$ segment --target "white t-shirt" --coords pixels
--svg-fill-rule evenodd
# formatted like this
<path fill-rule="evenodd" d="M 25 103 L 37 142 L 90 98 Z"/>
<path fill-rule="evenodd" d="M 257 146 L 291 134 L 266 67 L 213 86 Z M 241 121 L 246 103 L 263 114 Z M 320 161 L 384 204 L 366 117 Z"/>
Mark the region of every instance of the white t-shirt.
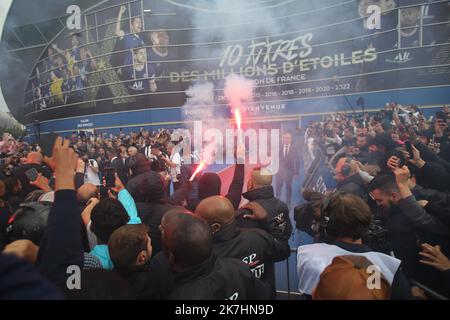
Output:
<path fill-rule="evenodd" d="M 299 286 L 298 288 L 301 293 L 311 295 L 314 289 L 319 282 L 321 273 L 327 266 L 331 264 L 334 257 L 344 255 L 360 255 L 364 256 L 376 266 L 377 266 L 390 285 L 391 285 L 395 275 L 400 265 L 401 261 L 391 256 L 381 253 L 372 251 L 363 253 L 356 253 L 345 250 L 337 246 L 324 243 L 315 243 L 317 244 L 305 245 L 298 247 L 297 262 L 297 271 L 299 282 Z"/>
<path fill-rule="evenodd" d="M 177 175 L 179 175 L 181 173 L 181 169 L 182 159 L 180 153 L 178 152 L 173 151 L 173 152 L 170 157 L 170 161 L 176 164 L 176 167 L 170 167 L 170 175 L 173 183 L 174 182 L 178 182 Z"/>
<path fill-rule="evenodd" d="M 84 183 L 91 183 L 97 186 L 100 185 L 101 185 L 99 177 L 99 174 L 95 172 L 94 171 L 88 163 L 86 166 L 85 175 Z M 98 169 L 98 163 L 93 159 L 89 159 L 89 162 L 93 167 Z"/>

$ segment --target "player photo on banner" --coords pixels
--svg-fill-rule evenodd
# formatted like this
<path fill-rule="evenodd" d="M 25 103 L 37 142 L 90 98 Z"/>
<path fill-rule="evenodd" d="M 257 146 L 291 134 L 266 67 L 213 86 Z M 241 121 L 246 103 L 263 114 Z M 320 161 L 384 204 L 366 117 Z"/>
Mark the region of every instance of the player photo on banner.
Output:
<path fill-rule="evenodd" d="M 216 104 L 226 104 L 223 89 L 226 77 L 232 74 L 240 75 L 255 82 L 254 102 L 265 102 L 329 96 L 440 84 L 448 82 L 450 69 L 442 64 L 448 63 L 448 44 L 450 37 L 447 21 L 448 3 L 440 1 L 412 0 L 364 0 L 352 1 L 328 0 L 320 5 L 299 1 L 256 13 L 251 10 L 237 12 L 190 0 L 186 2 L 139 0 L 130 1 L 115 0 L 82 12 L 82 30 L 66 30 L 54 39 L 35 66 L 29 80 L 25 96 L 26 114 L 47 114 L 54 119 L 69 114 L 90 114 L 129 110 L 183 106 L 186 101 L 186 91 L 196 84 L 213 83 Z M 295 14 L 286 14 L 295 3 Z"/>

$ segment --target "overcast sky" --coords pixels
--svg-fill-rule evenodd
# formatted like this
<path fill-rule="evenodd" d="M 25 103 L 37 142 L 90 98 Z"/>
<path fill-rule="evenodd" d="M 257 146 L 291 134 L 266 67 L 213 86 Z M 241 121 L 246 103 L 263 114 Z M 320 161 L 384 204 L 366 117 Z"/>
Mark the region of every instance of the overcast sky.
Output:
<path fill-rule="evenodd" d="M 12 0 L 0 0 L 0 35 L 1 35 L 8 10 L 12 2 Z M 8 111 L 8 109 L 2 93 L 0 87 L 0 111 Z"/>

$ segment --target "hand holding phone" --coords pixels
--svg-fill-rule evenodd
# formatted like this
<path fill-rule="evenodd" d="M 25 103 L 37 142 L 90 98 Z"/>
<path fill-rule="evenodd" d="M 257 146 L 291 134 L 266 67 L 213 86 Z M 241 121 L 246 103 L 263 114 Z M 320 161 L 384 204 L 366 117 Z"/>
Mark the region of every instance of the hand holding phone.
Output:
<path fill-rule="evenodd" d="M 412 147 L 412 145 L 411 141 L 405 141 L 404 146 L 405 144 L 405 149 L 408 153 L 409 154 L 409 158 L 412 160 L 414 159 L 414 155 Z"/>
<path fill-rule="evenodd" d="M 42 137 L 40 138 L 38 143 L 41 148 L 43 155 L 47 157 L 51 157 L 53 152 L 53 149 L 57 135 L 53 133 L 49 133 L 49 134 L 42 135 Z"/>
<path fill-rule="evenodd" d="M 110 167 L 104 169 L 105 174 L 106 188 L 111 188 L 115 187 L 115 169 Z"/>

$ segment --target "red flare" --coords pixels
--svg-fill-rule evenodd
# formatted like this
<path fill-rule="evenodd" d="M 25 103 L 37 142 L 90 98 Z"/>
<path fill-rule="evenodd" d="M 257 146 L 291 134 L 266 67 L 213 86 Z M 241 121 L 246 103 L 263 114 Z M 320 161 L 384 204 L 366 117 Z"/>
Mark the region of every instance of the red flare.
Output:
<path fill-rule="evenodd" d="M 237 108 L 235 111 L 235 118 L 236 124 L 238 129 L 241 130 L 241 126 L 242 118 L 240 112 L 239 108 L 238 110 Z"/>
<path fill-rule="evenodd" d="M 190 181 L 192 182 L 195 178 L 197 174 L 203 170 L 206 164 L 204 160 L 202 160 L 199 165 L 198 165 L 196 169 L 189 180 Z"/>

